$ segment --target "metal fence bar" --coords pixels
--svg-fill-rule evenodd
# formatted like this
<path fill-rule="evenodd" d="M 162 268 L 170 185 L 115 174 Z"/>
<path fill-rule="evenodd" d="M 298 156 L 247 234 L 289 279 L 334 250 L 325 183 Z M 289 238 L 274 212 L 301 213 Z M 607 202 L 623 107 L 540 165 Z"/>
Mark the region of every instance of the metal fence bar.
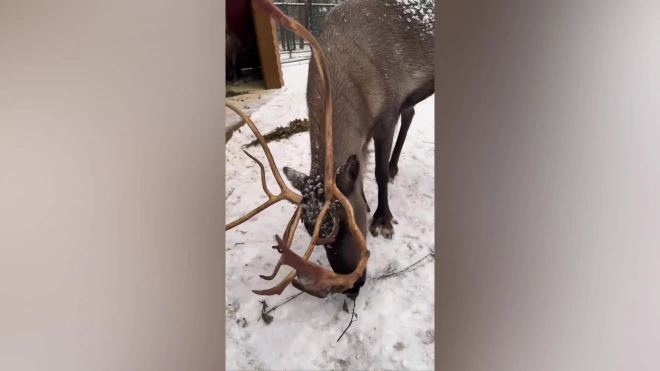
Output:
<path fill-rule="evenodd" d="M 287 15 L 293 18 L 304 26 L 309 29 L 314 36 L 317 36 L 321 23 L 329 11 L 342 1 L 340 0 L 335 0 L 335 3 L 314 3 L 314 0 L 308 0 L 304 3 L 274 2 L 274 4 L 282 10 Z M 293 58 L 295 53 L 311 52 L 308 43 L 301 37 L 276 23 L 276 31 L 278 35 L 279 47 L 281 56 L 287 55 L 289 60 Z"/>

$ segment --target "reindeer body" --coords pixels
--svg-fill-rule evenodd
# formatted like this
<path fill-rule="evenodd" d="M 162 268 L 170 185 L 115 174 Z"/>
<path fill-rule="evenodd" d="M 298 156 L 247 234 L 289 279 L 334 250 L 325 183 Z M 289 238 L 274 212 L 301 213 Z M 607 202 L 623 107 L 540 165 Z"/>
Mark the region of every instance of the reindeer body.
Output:
<path fill-rule="evenodd" d="M 378 187 L 378 204 L 369 227 L 373 237 L 379 234 L 392 239 L 394 222 L 388 204 L 388 182 L 396 176 L 399 156 L 414 114 L 414 105 L 434 94 L 434 69 L 433 0 L 347 0 L 335 7 L 326 17 L 317 38 L 327 62 L 332 94 L 333 162 L 337 176 L 337 185 L 350 202 L 360 231 L 366 236 L 368 214 L 370 210 L 363 193 L 363 179 L 368 159 L 368 143 L 374 139 L 376 169 L 375 173 Z M 323 200 L 322 191 L 325 147 L 321 74 L 314 63 L 310 63 L 307 90 L 307 100 L 310 126 L 311 164 L 309 175 L 305 175 L 288 168 L 284 169 L 286 176 L 303 195 L 304 210 L 302 219 L 309 233 L 313 230 L 319 207 Z M 342 221 L 335 243 L 325 245 L 327 255 L 334 272 L 347 275 L 354 270 L 360 257 L 349 232 Z M 400 133 L 391 156 L 395 127 L 400 116 L 402 121 Z M 356 296 L 366 276 L 366 269 L 362 277 L 347 294 Z"/>

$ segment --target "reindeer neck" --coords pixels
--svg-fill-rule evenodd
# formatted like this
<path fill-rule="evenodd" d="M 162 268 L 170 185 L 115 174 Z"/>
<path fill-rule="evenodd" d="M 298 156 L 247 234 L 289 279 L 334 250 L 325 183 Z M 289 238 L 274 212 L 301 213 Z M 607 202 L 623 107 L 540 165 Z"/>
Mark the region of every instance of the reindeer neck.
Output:
<path fill-rule="evenodd" d="M 361 157 L 362 149 L 366 141 L 365 136 L 358 130 L 359 126 L 354 126 L 359 120 L 358 116 L 345 109 L 334 115 L 332 132 L 333 172 L 334 172 L 345 163 L 349 156 L 354 155 Z M 321 116 L 321 113 L 317 115 L 310 114 L 310 132 L 311 166 L 310 174 L 320 175 L 324 175 L 326 152 L 325 126 L 322 120 L 315 119 L 315 116 Z"/>

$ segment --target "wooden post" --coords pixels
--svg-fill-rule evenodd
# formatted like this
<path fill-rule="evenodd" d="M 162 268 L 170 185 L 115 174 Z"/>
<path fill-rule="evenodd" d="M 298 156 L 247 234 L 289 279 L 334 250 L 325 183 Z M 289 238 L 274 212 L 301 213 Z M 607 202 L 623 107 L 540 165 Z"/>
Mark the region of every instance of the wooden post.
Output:
<path fill-rule="evenodd" d="M 278 89 L 283 87 L 284 83 L 282 75 L 279 51 L 275 21 L 266 13 L 259 9 L 255 9 L 251 3 L 258 48 L 264 81 L 265 89 Z"/>

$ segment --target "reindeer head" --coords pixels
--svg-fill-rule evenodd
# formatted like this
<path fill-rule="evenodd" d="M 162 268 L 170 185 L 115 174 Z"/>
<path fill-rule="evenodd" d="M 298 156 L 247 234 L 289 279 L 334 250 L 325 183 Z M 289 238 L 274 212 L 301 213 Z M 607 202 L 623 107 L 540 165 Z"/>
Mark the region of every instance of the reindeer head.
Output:
<path fill-rule="evenodd" d="M 346 274 L 353 272 L 360 260 L 360 249 L 350 231 L 349 222 L 350 216 L 338 201 L 334 200 L 331 204 L 321 223 L 317 244 L 324 246 L 329 263 L 335 273 Z M 302 193 L 302 212 L 301 219 L 309 235 L 313 236 L 316 220 L 325 201 L 324 180 L 324 174 L 317 173 L 305 174 L 288 167 L 283 167 L 284 174 L 294 188 Z M 340 192 L 346 197 L 352 206 L 354 219 L 362 235 L 366 235 L 367 219 L 367 207 L 361 193 L 360 164 L 357 155 L 351 155 L 335 173 L 335 183 Z M 360 287 L 365 283 L 366 270 L 353 287 L 343 292 L 350 297 L 355 298 L 359 292 Z"/>
<path fill-rule="evenodd" d="M 263 10 L 285 27 L 291 29 L 309 42 L 313 52 L 313 59 L 321 73 L 324 90 L 325 158 L 323 174 L 304 175 L 287 168 L 287 176 L 303 196 L 291 191 L 284 183 L 265 140 L 250 118 L 227 101 L 226 106 L 238 113 L 251 129 L 263 149 L 271 169 L 281 191 L 279 195 L 271 194 L 266 185 L 264 164 L 248 153 L 244 152 L 258 164 L 261 170 L 262 187 L 268 197 L 267 201 L 247 214 L 226 226 L 226 231 L 236 227 L 277 202 L 287 200 L 297 205 L 296 212 L 292 215 L 282 238 L 276 235 L 277 246 L 273 246 L 281 255 L 272 275 L 260 277 L 266 280 L 273 280 L 283 264 L 295 268 L 285 279 L 273 288 L 265 290 L 252 290 L 259 295 L 280 295 L 290 282 L 300 290 L 321 298 L 331 294 L 344 292 L 354 296 L 361 285 L 369 256 L 364 235 L 366 220 L 365 204 L 360 199 L 358 189 L 359 162 L 356 156 L 350 156 L 337 172 L 333 172 L 332 117 L 331 94 L 327 66 L 318 42 L 310 33 L 297 22 L 283 13 L 269 0 L 253 0 L 255 7 Z M 328 251 L 340 246 L 347 255 L 337 254 L 338 258 L 331 260 L 332 253 L 327 254 L 334 271 L 328 270 L 308 260 L 315 245 L 324 245 Z M 304 214 L 303 223 L 312 237 L 305 254 L 301 257 L 290 250 L 296 226 Z M 356 222 L 356 210 L 358 214 L 358 220 L 363 221 L 359 227 Z"/>

